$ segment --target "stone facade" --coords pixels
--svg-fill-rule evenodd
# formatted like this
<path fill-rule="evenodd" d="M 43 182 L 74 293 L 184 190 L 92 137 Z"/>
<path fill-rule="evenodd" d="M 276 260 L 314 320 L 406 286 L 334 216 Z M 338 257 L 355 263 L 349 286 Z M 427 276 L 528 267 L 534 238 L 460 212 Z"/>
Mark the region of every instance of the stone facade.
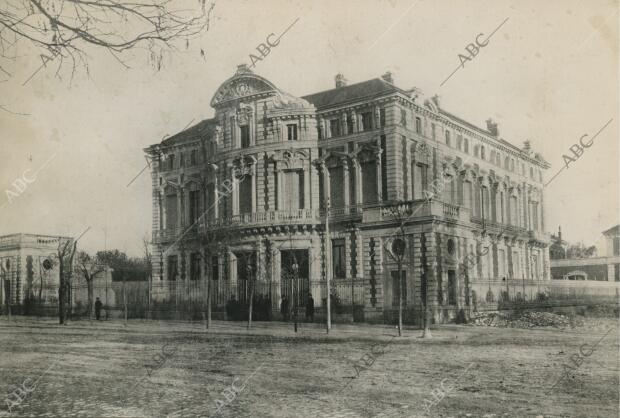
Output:
<path fill-rule="evenodd" d="M 332 291 L 345 304 L 361 307 L 366 320 L 391 318 L 397 306 L 397 260 L 390 251 L 395 237 L 401 237 L 406 245 L 402 261 L 403 293 L 409 321 L 417 321 L 426 282 L 428 299 L 436 321 L 449 320 L 471 305 L 472 283 L 497 282 L 504 278 L 534 281 L 549 280 L 548 236 L 544 231 L 543 171 L 550 165 L 526 143 L 521 149 L 500 138 L 496 124 L 489 120 L 486 129 L 479 128 L 441 109 L 438 98 L 424 99 L 419 89 L 403 90 L 394 85 L 390 75 L 347 86 L 339 75 L 339 87 L 297 99 L 241 65 L 234 76 L 223 83 L 210 101 L 216 116 L 144 150 L 152 161 L 154 280 L 162 285 L 152 295 L 163 300 L 170 297 L 167 283 L 193 280 L 196 284 L 211 281 L 212 296 L 221 307 L 232 294 L 244 298 L 248 277 L 254 277 L 262 290 L 268 287 L 274 309 L 284 293 L 303 304 L 302 291 L 312 293 L 316 306 L 321 307 L 327 295 L 326 274 L 332 278 Z"/>
<path fill-rule="evenodd" d="M 72 238 L 29 234 L 13 234 L 0 237 L 0 276 L 3 280 L 0 291 L 2 304 L 6 305 L 9 300 L 11 305 L 23 305 L 27 299 L 39 301 L 43 304 L 54 305 L 58 300 L 59 270 L 57 258 L 59 242 L 65 243 Z"/>

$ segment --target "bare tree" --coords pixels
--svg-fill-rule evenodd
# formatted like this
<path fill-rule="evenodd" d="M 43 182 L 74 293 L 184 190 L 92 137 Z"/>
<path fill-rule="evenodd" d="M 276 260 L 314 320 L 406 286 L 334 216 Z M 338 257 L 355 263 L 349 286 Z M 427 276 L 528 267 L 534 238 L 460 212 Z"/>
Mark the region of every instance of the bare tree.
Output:
<path fill-rule="evenodd" d="M 77 253 L 77 261 L 76 266 L 87 284 L 87 301 L 88 317 L 90 321 L 92 318 L 94 291 L 94 279 L 96 275 L 106 270 L 105 267 L 96 257 L 91 257 L 88 253 L 81 251 Z"/>
<path fill-rule="evenodd" d="M 59 266 L 59 323 L 64 324 L 67 318 L 67 308 L 69 301 L 73 264 L 73 260 L 76 250 L 77 244 L 77 240 L 71 239 L 65 239 L 59 238 L 59 241 L 57 251 L 57 255 Z"/>
<path fill-rule="evenodd" d="M 389 212 L 397 223 L 398 227 L 392 238 L 385 241 L 386 251 L 390 256 L 397 263 L 398 289 L 399 304 L 398 309 L 398 336 L 402 336 L 403 287 L 403 273 L 402 268 L 407 246 L 405 226 L 407 221 L 412 214 L 411 206 L 404 202 L 390 207 Z"/>
<path fill-rule="evenodd" d="M 91 47 L 107 51 L 124 66 L 129 67 L 121 55 L 130 50 L 143 50 L 154 67 L 159 70 L 162 65 L 164 52 L 177 48 L 177 42 L 183 42 L 187 48 L 190 39 L 195 38 L 209 28 L 209 18 L 215 3 L 207 5 L 206 0 L 198 0 L 197 5 L 189 8 L 190 0 L 180 7 L 178 1 L 151 0 L 11 0 L 0 2 L 0 72 L 7 77 L 12 77 L 7 65 L 16 60 L 18 47 L 26 47 L 40 57 L 43 65 L 52 60 L 57 60 L 57 75 L 65 63 L 70 63 L 72 76 L 78 66 L 83 66 L 88 74 L 88 52 Z"/>

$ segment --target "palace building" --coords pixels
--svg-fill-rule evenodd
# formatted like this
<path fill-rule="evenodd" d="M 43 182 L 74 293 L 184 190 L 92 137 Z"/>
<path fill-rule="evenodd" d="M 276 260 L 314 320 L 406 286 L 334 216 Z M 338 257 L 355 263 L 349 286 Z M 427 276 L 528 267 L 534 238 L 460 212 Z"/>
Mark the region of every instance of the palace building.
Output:
<path fill-rule="evenodd" d="M 241 64 L 234 75 L 220 85 L 210 101 L 216 115 L 145 149 L 151 163 L 153 207 L 153 300 L 180 303 L 203 301 L 209 291 L 214 310 L 221 310 L 230 299 L 247 302 L 252 292 L 270 301 L 275 316 L 283 295 L 301 312 L 310 293 L 320 314 L 328 294 L 326 283 L 329 274 L 335 309 L 367 321 L 392 320 L 400 295 L 397 257 L 391 252 L 395 236 L 404 244 L 401 267 L 403 303 L 408 323 L 417 321 L 426 298 L 436 321 L 450 321 L 478 301 L 497 302 L 507 281 L 535 283 L 549 280 L 549 235 L 545 233 L 543 173 L 550 165 L 526 143 L 520 148 L 505 140 L 491 119 L 484 130 L 442 109 L 438 96 L 426 99 L 420 90 L 397 88 L 391 74 L 350 85 L 341 74 L 335 76 L 335 88 L 301 97 L 292 96 Z"/>

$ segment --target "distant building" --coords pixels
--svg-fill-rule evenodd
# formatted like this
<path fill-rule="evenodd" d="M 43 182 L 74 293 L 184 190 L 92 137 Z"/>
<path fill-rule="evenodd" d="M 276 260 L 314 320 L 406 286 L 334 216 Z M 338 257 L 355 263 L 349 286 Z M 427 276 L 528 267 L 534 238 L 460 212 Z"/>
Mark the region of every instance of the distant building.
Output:
<path fill-rule="evenodd" d="M 551 260 L 561 259 L 565 259 L 566 257 L 568 243 L 562 239 L 562 232 L 561 225 L 558 229 L 558 235 L 551 234 L 551 244 L 549 247 L 549 256 Z"/>
<path fill-rule="evenodd" d="M 18 233 L 4 236 L 0 236 L 0 276 L 2 283 L 0 291 L 2 295 L 2 304 L 23 305 L 29 301 L 35 301 L 44 304 L 56 304 L 58 300 L 59 270 L 58 259 L 58 248 L 73 239 L 65 237 Z"/>
<path fill-rule="evenodd" d="M 241 65 L 235 74 L 220 86 L 210 100 L 216 115 L 144 150 L 152 160 L 153 260 L 154 299 L 186 300 L 188 292 L 178 290 L 176 283 L 195 288 L 198 295 L 207 294 L 200 284 L 210 279 L 213 298 L 221 309 L 231 293 L 240 301 L 248 301 L 248 278 L 257 276 L 262 293 L 266 288 L 275 306 L 283 295 L 302 307 L 309 291 L 320 308 L 327 297 L 326 276 L 333 278 L 331 293 L 362 308 L 365 319 L 394 315 L 401 290 L 407 310 L 421 310 L 424 277 L 428 284 L 428 299 L 438 320 L 452 319 L 457 311 L 470 307 L 474 282 L 497 299 L 503 280 L 549 281 L 548 235 L 545 231 L 543 173 L 550 165 L 526 143 L 520 148 L 501 137 L 496 123 L 489 119 L 485 130 L 442 109 L 438 96 L 425 99 L 417 88 L 407 90 L 397 87 L 392 74 L 349 85 L 341 74 L 336 76 L 334 88 L 302 97 L 294 97 Z M 409 213 L 404 221 L 406 246 L 401 274 L 394 259 L 388 253 L 399 222 L 393 210 Z M 399 275 L 405 281 L 399 290 Z"/>
<path fill-rule="evenodd" d="M 560 280 L 585 280 L 608 281 L 620 281 L 620 225 L 617 225 L 603 232 L 605 239 L 605 256 L 585 258 L 574 258 L 568 259 L 564 257 L 554 259 L 552 256 L 551 263 L 551 275 L 553 279 Z M 556 255 L 560 254 L 561 229 L 558 237 L 552 246 Z"/>

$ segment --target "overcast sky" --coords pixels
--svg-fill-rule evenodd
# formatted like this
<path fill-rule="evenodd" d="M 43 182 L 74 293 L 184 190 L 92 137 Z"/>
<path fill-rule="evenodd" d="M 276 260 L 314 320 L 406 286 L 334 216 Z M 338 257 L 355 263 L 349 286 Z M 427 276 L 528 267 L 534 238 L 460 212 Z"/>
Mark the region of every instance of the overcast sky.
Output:
<path fill-rule="evenodd" d="M 0 104 L 29 116 L 16 115 L 0 110 L 0 220 L 0 234 L 21 232 L 76 236 L 90 226 L 80 245 L 88 251 L 114 247 L 138 256 L 143 236 L 151 234 L 151 182 L 146 171 L 131 186 L 125 187 L 145 165 L 143 148 L 198 121 L 213 116 L 209 102 L 218 85 L 234 74 L 237 64 L 250 63 L 249 54 L 271 33 L 278 35 L 299 17 L 300 18 L 265 59 L 257 63 L 254 71 L 289 93 L 299 96 L 332 88 L 334 75 L 341 71 L 352 84 L 392 71 L 397 85 L 403 88 L 418 87 L 428 96 L 439 94 L 443 108 L 481 127 L 489 116 L 498 122 L 501 136 L 519 147 L 525 139 L 553 165 L 545 177 L 549 179 L 564 165 L 562 154 L 572 155 L 569 148 L 585 134 L 592 136 L 613 118 L 581 157 L 561 172 L 545 191 L 546 230 L 555 232 L 561 224 L 565 239 L 603 246 L 600 233 L 619 222 L 618 122 L 618 5 L 604 0 L 575 1 L 395 1 L 263 1 L 259 2 L 217 1 L 209 31 L 180 51 L 167 56 L 162 71 L 155 71 L 141 51 L 125 58 L 132 68 L 126 69 L 107 53 L 90 49 L 90 76 L 82 70 L 71 80 L 55 78 L 53 66 L 41 70 L 27 85 L 21 85 L 42 61 L 23 48 L 13 70 L 13 77 L 0 85 Z M 508 18 L 477 56 L 460 69 L 440 88 L 441 83 L 459 64 L 458 54 L 481 33 L 488 35 Z M 27 177 L 47 163 L 23 193 L 8 202 L 6 192 L 28 168 Z"/>

